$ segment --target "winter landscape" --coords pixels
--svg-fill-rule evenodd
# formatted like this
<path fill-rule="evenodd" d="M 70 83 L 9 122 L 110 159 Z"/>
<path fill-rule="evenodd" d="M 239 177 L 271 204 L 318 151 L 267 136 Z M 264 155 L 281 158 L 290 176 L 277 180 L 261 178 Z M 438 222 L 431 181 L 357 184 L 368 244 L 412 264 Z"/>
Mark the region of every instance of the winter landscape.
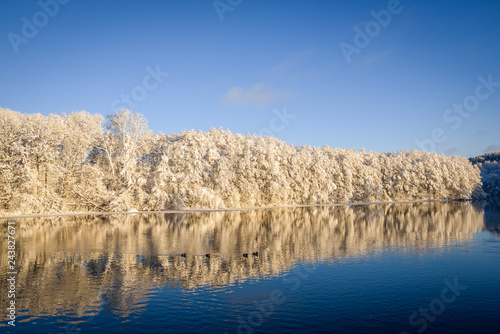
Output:
<path fill-rule="evenodd" d="M 0 333 L 381 333 L 493 333 L 498 329 L 500 234 L 500 75 L 499 4 L 492 0 L 454 2 L 397 0 L 356 1 L 220 0 L 186 1 L 11 0 L 0 2 L 0 230 Z"/>
<path fill-rule="evenodd" d="M 228 130 L 186 131 L 176 134 L 152 133 L 143 115 L 124 110 L 106 116 L 81 112 L 59 115 L 24 114 L 0 108 L 2 155 L 2 169 L 1 180 L 2 212 L 23 214 L 110 211 L 161 211 L 171 209 L 214 209 L 271 206 L 302 205 L 324 205 L 344 203 L 434 200 L 467 200 L 500 194 L 499 153 L 487 155 L 473 159 L 475 166 L 467 158 L 456 156 L 449 157 L 423 151 L 401 151 L 393 153 L 378 153 L 327 147 L 293 146 L 276 138 L 265 136 L 233 134 Z M 481 168 L 483 185 L 477 164 Z"/>

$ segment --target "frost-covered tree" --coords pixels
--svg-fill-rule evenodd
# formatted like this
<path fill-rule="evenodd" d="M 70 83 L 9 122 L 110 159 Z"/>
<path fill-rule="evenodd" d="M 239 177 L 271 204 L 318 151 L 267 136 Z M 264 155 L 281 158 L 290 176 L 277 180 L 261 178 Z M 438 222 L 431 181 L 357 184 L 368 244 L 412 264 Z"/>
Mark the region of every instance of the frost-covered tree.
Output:
<path fill-rule="evenodd" d="M 480 156 L 472 158 L 469 158 L 469 160 L 474 164 L 479 163 L 492 162 L 496 162 L 494 161 L 500 162 L 500 152 L 491 152 Z"/>
<path fill-rule="evenodd" d="M 0 108 L 0 141 L 1 145 L 0 154 L 0 211 L 12 211 L 13 207 L 20 207 L 22 202 L 21 194 L 28 196 L 34 186 L 30 183 L 31 179 L 30 177 L 31 171 L 25 160 L 25 149 L 23 145 L 23 139 L 22 128 L 25 121 L 25 115 L 18 112 Z"/>
<path fill-rule="evenodd" d="M 62 174 L 61 187 L 60 191 L 62 195 L 72 191 L 72 188 L 77 181 L 76 179 L 82 172 L 82 168 L 86 165 L 86 161 L 91 149 L 102 132 L 101 124 L 103 120 L 102 115 L 92 115 L 84 111 L 79 112 L 74 112 L 68 115 L 62 115 L 62 119 L 65 129 L 62 133 L 58 150 L 59 160 L 61 164 Z"/>
<path fill-rule="evenodd" d="M 114 195 L 110 205 L 119 210 L 127 210 L 136 207 L 139 203 L 144 201 L 144 194 L 142 186 L 147 182 L 141 171 L 141 160 L 145 154 L 148 141 L 146 138 L 152 136 L 147 126 L 147 121 L 141 114 L 135 113 L 129 110 L 121 110 L 114 114 L 108 115 L 104 126 L 105 128 L 102 134 L 98 145 L 102 159 L 101 168 L 108 168 L 111 173 L 108 172 L 106 183 L 108 188 Z"/>
<path fill-rule="evenodd" d="M 480 167 L 481 171 L 482 178 L 483 184 L 483 189 L 489 196 L 494 197 L 500 197 L 500 164 L 497 160 L 493 162 L 489 162 L 485 163 Z"/>
<path fill-rule="evenodd" d="M 492 152 L 473 158 L 468 159 L 473 163 L 478 166 L 481 172 L 482 184 L 483 184 L 482 188 L 483 192 L 478 192 L 474 194 L 476 198 L 493 197 L 500 198 L 500 152 Z"/>
<path fill-rule="evenodd" d="M 0 211 L 5 212 L 49 212 L 106 210 L 110 211 L 182 209 L 189 208 L 227 208 L 284 205 L 441 199 L 468 199 L 481 186 L 479 169 L 463 157 L 450 157 L 422 151 L 402 151 L 391 153 L 379 153 L 327 147 L 293 146 L 273 137 L 235 134 L 219 128 L 208 131 L 186 131 L 176 134 L 154 134 L 148 129 L 146 118 L 126 109 L 104 117 L 83 112 L 59 115 L 24 114 L 0 108 Z M 490 176 L 483 175 L 483 181 L 496 182 L 496 166 L 483 168 Z"/>

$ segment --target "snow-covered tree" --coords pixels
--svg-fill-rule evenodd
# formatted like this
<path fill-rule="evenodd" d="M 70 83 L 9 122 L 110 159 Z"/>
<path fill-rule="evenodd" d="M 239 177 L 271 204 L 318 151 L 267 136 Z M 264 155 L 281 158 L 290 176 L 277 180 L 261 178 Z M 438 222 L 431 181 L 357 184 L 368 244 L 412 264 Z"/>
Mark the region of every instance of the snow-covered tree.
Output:
<path fill-rule="evenodd" d="M 481 174 L 483 186 L 482 188 L 485 193 L 485 196 L 489 197 L 493 197 L 500 198 L 500 164 L 497 160 L 492 162 L 487 162 L 478 164 L 481 171 Z"/>
<path fill-rule="evenodd" d="M 473 163 L 478 166 L 481 172 L 482 184 L 482 192 L 478 192 L 474 193 L 474 197 L 481 199 L 487 197 L 500 197 L 500 152 L 492 152 L 473 158 L 468 159 Z"/>
<path fill-rule="evenodd" d="M 152 134 L 144 117 L 127 109 L 105 117 L 82 112 L 74 112 L 68 115 L 23 114 L 0 108 L 0 211 L 5 212 L 32 212 L 98 210 L 123 211 L 132 209 L 153 210 L 196 208 L 226 208 L 283 205 L 416 200 L 468 199 L 481 187 L 480 170 L 465 158 L 452 157 L 421 151 L 403 151 L 388 153 L 379 153 L 327 147 L 293 146 L 273 137 L 235 134 L 219 128 L 208 131 L 186 131 L 176 134 Z M 498 164 L 480 164 L 487 191 L 496 193 Z"/>

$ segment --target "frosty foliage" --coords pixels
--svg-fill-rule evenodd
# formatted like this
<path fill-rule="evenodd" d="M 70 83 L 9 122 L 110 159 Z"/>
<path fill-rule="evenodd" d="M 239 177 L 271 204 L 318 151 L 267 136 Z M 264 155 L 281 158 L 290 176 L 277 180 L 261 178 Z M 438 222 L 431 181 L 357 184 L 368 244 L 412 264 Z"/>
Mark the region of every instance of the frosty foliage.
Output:
<path fill-rule="evenodd" d="M 489 197 L 500 197 L 500 164 L 497 161 L 493 162 L 485 163 L 480 166 L 481 174 L 483 185 L 483 190 L 487 193 Z"/>
<path fill-rule="evenodd" d="M 213 208 L 227 208 L 280 205 L 439 199 L 468 199 L 480 185 L 479 169 L 463 157 L 450 157 L 422 151 L 400 151 L 396 153 L 378 153 L 325 147 L 293 146 L 273 137 L 233 134 L 229 130 L 213 129 L 208 132 L 186 131 L 176 134 L 153 133 L 148 129 L 146 119 L 141 115 L 124 109 L 105 118 L 82 111 L 59 115 L 24 114 L 6 109 L 0 109 L 0 212 L 20 212 L 25 213 L 104 210 L 111 211 Z"/>
<path fill-rule="evenodd" d="M 482 189 L 485 193 L 485 197 L 493 197 L 500 198 L 500 152 L 493 152 L 484 155 L 469 159 L 472 163 L 477 165 L 481 172 L 481 176 L 483 185 Z"/>
<path fill-rule="evenodd" d="M 477 157 L 471 158 L 468 159 L 474 164 L 479 163 L 492 162 L 496 162 L 494 161 L 500 162 L 500 152 L 491 152 Z"/>

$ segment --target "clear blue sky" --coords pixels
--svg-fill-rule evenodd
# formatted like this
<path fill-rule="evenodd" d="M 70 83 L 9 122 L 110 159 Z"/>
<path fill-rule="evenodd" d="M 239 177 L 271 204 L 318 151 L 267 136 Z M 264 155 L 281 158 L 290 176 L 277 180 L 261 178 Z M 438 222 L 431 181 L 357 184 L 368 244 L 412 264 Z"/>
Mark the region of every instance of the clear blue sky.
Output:
<path fill-rule="evenodd" d="M 352 148 L 381 152 L 412 149 L 421 147 L 441 153 L 474 156 L 490 151 L 500 151 L 500 82 L 500 42 L 500 1 L 436 1 L 426 0 L 376 1 L 210 0 L 188 1 L 93 1 L 73 0 L 55 7 L 54 0 L 30 1 L 2 0 L 0 4 L 0 106 L 27 113 L 69 113 L 76 110 L 105 114 L 132 103 L 132 110 L 145 115 L 152 130 L 168 133 L 185 129 L 208 130 L 213 127 L 229 128 L 233 133 L 270 133 L 292 144 Z M 284 125 L 275 115 L 284 109 L 295 116 Z M 465 109 L 446 110 L 465 103 L 470 112 Z M 375 20 L 372 11 L 380 14 L 380 24 Z M 134 96 L 128 102 L 121 98 L 126 95 Z M 148 73 L 160 71 L 156 78 Z"/>

